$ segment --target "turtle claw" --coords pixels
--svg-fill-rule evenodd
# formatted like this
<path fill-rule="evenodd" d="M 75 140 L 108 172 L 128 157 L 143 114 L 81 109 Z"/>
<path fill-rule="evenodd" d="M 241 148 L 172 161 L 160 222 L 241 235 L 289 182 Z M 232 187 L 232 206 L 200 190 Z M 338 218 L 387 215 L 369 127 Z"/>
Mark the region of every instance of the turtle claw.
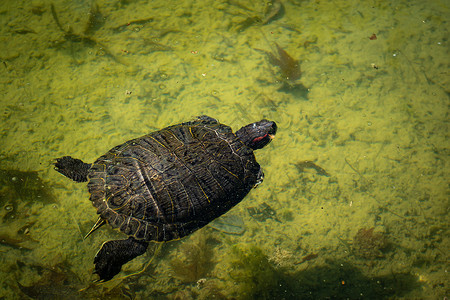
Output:
<path fill-rule="evenodd" d="M 97 254 L 94 259 L 95 269 L 94 273 L 99 275 L 100 279 L 95 282 L 103 282 L 111 280 L 114 276 L 120 272 L 122 265 L 140 255 L 144 254 L 148 246 L 148 242 L 140 241 L 131 237 L 125 240 L 116 240 L 105 242 Z"/>
<path fill-rule="evenodd" d="M 99 283 L 100 284 L 106 281 L 103 280 L 101 279 L 97 279 L 92 282 L 95 284 Z M 93 274 L 97 274 L 94 270 Z"/>

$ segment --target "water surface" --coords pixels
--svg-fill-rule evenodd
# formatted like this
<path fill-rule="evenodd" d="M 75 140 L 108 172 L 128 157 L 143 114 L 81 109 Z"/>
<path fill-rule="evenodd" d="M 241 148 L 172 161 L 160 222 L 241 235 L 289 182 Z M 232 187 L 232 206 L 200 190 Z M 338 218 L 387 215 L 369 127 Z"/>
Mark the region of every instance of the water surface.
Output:
<path fill-rule="evenodd" d="M 244 0 L 216 1 L 7 1 L 0 8 L 1 35 L 0 52 L 1 132 L 0 165 L 0 298 L 69 299 L 284 299 L 441 299 L 449 296 L 448 279 L 449 139 L 448 135 L 449 77 L 449 9 L 447 1 L 256 1 Z M 182 240 L 164 245 L 146 270 L 140 272 L 153 256 L 153 250 L 126 265 L 115 281 L 94 286 L 93 258 L 103 241 L 124 236 L 104 226 L 85 241 L 82 237 L 97 220 L 85 184 L 76 184 L 52 170 L 54 158 L 69 155 L 91 162 L 114 146 L 146 133 L 205 114 L 235 128 L 265 118 L 277 121 L 279 131 L 273 143 L 255 154 L 265 173 L 265 181 L 230 212 L 244 220 L 245 232 L 238 236 L 207 227 Z M 277 46 L 298 63 L 301 73 L 280 69 L 273 57 L 281 59 Z M 276 218 L 254 218 L 249 212 L 265 203 L 276 213 Z"/>

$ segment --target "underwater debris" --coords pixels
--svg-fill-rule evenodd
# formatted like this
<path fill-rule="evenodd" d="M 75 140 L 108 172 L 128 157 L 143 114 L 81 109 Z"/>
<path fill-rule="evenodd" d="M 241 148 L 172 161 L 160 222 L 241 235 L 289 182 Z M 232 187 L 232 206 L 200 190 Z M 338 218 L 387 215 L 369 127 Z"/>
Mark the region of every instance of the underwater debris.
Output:
<path fill-rule="evenodd" d="M 289 251 L 281 248 L 278 245 L 272 255 L 268 258 L 269 262 L 273 263 L 276 267 L 284 268 L 288 267 L 292 265 L 293 254 Z"/>
<path fill-rule="evenodd" d="M 262 20 L 261 24 L 264 25 L 268 24 L 273 21 L 279 19 L 284 16 L 285 10 L 284 6 L 282 2 L 278 0 L 270 0 L 272 1 L 268 1 L 264 15 L 264 17 Z"/>
<path fill-rule="evenodd" d="M 266 52 L 267 55 L 271 64 L 279 67 L 282 81 L 286 83 L 290 86 L 293 86 L 297 84 L 296 82 L 301 76 L 301 71 L 299 61 L 292 58 L 292 56 L 290 55 L 276 43 L 275 44 L 277 49 L 278 55 L 271 52 Z"/>
<path fill-rule="evenodd" d="M 149 48 L 150 48 L 150 52 L 161 51 L 170 51 L 174 49 L 171 47 L 157 42 L 158 38 L 153 38 L 149 39 L 147 38 L 143 38 L 142 41 L 143 41 L 145 46 Z"/>
<path fill-rule="evenodd" d="M 258 221 L 263 222 L 267 220 L 268 219 L 272 219 L 280 223 L 282 222 L 277 218 L 276 213 L 276 211 L 271 208 L 266 202 L 263 203 L 257 207 L 248 207 L 247 209 L 251 217 L 257 220 Z"/>
<path fill-rule="evenodd" d="M 228 214 L 226 214 L 222 216 L 221 217 L 214 220 L 209 224 L 209 227 L 224 233 L 238 235 L 242 235 L 245 231 L 245 226 L 243 221 L 242 218 L 236 215 Z"/>
<path fill-rule="evenodd" d="M 30 235 L 30 229 L 36 222 L 37 221 L 33 221 L 29 222 L 26 222 L 22 227 L 17 230 L 17 235 L 23 237 L 24 240 L 28 240 L 34 242 L 38 242 L 37 240 L 33 239 Z"/>
<path fill-rule="evenodd" d="M 25 246 L 21 245 L 25 240 L 21 239 L 13 238 L 6 234 L 1 234 L 0 237 L 0 246 L 6 246 L 15 249 L 20 250 L 24 250 L 28 251 L 32 250 L 32 249 Z"/>
<path fill-rule="evenodd" d="M 175 277 L 186 283 L 195 283 L 200 279 L 206 277 L 214 267 L 215 264 L 213 260 L 214 253 L 213 252 L 213 242 L 216 240 L 211 238 L 207 235 L 203 234 L 194 236 L 182 244 L 179 249 L 176 257 L 170 261 L 170 266 Z"/>
<path fill-rule="evenodd" d="M 238 245 L 232 249 L 234 257 L 231 263 L 232 267 L 229 274 L 231 278 L 242 285 L 241 290 L 242 294 L 248 296 L 255 293 L 264 293 L 264 290 L 274 286 L 276 281 L 276 271 L 269 262 L 269 258 L 265 255 L 261 249 L 253 245 Z"/>
<path fill-rule="evenodd" d="M 33 2 L 31 4 L 32 6 L 30 10 L 31 13 L 35 15 L 40 16 L 45 12 L 45 10 L 41 3 L 37 3 Z"/>
<path fill-rule="evenodd" d="M 209 300 L 211 299 L 224 300 L 231 299 L 224 294 L 223 293 L 228 291 L 223 288 L 223 285 L 221 281 L 215 278 L 200 278 L 196 283 L 185 287 L 181 289 L 176 289 L 172 294 L 167 294 L 165 299 L 170 300 L 187 300 L 191 299 L 200 300 Z"/>
<path fill-rule="evenodd" d="M 304 262 L 312 260 L 318 257 L 319 255 L 316 253 L 311 253 L 307 255 L 302 258 L 302 260 L 294 264 L 296 265 L 304 263 Z"/>
<path fill-rule="evenodd" d="M 360 191 L 364 192 L 367 191 L 373 182 L 370 181 L 365 178 L 358 169 L 351 164 L 350 163 L 346 157 L 345 160 L 345 161 L 348 166 L 358 175 L 360 179 L 359 181 L 353 180 L 355 189 L 356 188 L 359 187 Z"/>
<path fill-rule="evenodd" d="M 49 267 L 42 265 L 28 265 L 18 260 L 17 264 L 20 269 L 29 268 L 36 271 L 40 274 L 42 274 L 41 278 L 36 282 L 29 286 L 25 286 L 17 282 L 18 287 L 24 294 L 33 299 L 86 299 L 86 296 L 84 292 L 80 291 L 82 284 L 79 278 L 74 273 L 70 271 L 69 266 L 63 263 L 59 263 L 51 267 Z"/>
<path fill-rule="evenodd" d="M 116 62 L 121 63 L 119 64 L 128 65 L 116 56 L 102 43 L 91 37 L 87 34 L 83 33 L 81 34 L 73 32 L 72 28 L 69 25 L 68 30 L 65 30 L 60 21 L 57 15 L 53 2 L 51 5 L 51 12 L 54 20 L 58 28 L 63 32 L 65 40 L 73 42 L 82 42 L 88 45 L 95 46 L 99 48 L 101 52 L 108 56 Z M 100 25 L 100 22 L 96 20 L 92 20 L 92 16 L 90 16 L 87 24 L 85 27 L 84 32 L 90 33 L 94 30 L 98 29 Z M 101 15 L 100 13 L 96 13 L 97 15 Z M 95 22 L 92 24 L 89 22 Z M 93 17 L 94 19 L 97 17 Z"/>
<path fill-rule="evenodd" d="M 75 273 L 71 271 L 71 266 L 65 261 L 57 263 L 51 266 L 36 264 L 27 264 L 21 261 L 16 262 L 19 271 L 22 273 L 29 271 L 40 276 L 38 280 L 30 285 L 26 286 L 17 281 L 17 285 L 22 293 L 33 299 L 114 299 L 118 300 L 125 299 L 135 299 L 135 291 L 138 287 L 145 288 L 135 281 L 127 279 L 119 281 L 112 285 L 102 284 L 95 284 L 94 282 L 84 283 Z"/>
<path fill-rule="evenodd" d="M 314 169 L 317 173 L 319 175 L 323 176 L 330 177 L 330 174 L 327 172 L 321 167 L 315 164 L 313 161 L 305 160 L 306 161 L 301 161 L 295 164 L 295 166 L 298 170 L 298 171 L 302 173 L 306 169 Z"/>
<path fill-rule="evenodd" d="M 283 3 L 279 0 L 272 0 L 267 2 L 265 10 L 263 16 L 256 15 L 248 17 L 244 20 L 238 23 L 236 29 L 237 32 L 242 32 L 248 28 L 254 25 L 265 25 L 271 23 L 272 21 L 280 19 L 284 16 L 285 10 Z M 229 4 L 234 5 L 240 8 L 250 12 L 255 12 L 238 3 L 233 1 L 229 1 Z"/>
<path fill-rule="evenodd" d="M 302 97 L 307 97 L 308 89 L 300 82 L 301 74 L 300 62 L 296 60 L 283 49 L 276 43 L 275 44 L 277 53 L 275 53 L 255 48 L 255 50 L 265 53 L 268 58 L 270 64 L 277 67 L 280 73 L 276 74 L 271 70 L 273 75 L 276 79 L 276 81 L 283 84 L 277 89 L 282 92 L 293 93 Z"/>
<path fill-rule="evenodd" d="M 152 17 L 148 18 L 147 18 L 130 21 L 125 24 L 124 24 L 111 28 L 115 31 L 122 31 L 128 28 L 131 28 L 133 31 L 136 27 L 132 26 L 135 25 L 141 26 L 154 21 L 154 18 Z"/>
<path fill-rule="evenodd" d="M 159 51 L 172 51 L 173 47 L 160 43 L 160 40 L 169 34 L 174 34 L 182 32 L 182 31 L 176 29 L 166 28 L 155 32 L 155 28 L 152 28 L 152 36 L 148 38 L 146 33 L 141 36 L 132 38 L 140 42 L 141 42 L 143 48 L 148 49 L 147 51 L 143 52 L 144 50 L 139 51 L 141 54 L 145 53 L 149 53 Z M 131 21 L 113 28 L 114 31 L 119 32 L 126 30 L 137 32 L 141 31 L 145 26 L 146 24 L 154 21 L 154 18 L 148 18 L 146 19 L 142 19 Z M 122 50 L 123 52 L 128 53 L 128 51 Z"/>
<path fill-rule="evenodd" d="M 259 17 L 255 16 L 253 17 L 248 17 L 243 21 L 239 22 L 237 25 L 236 31 L 238 32 L 242 32 L 251 26 L 255 24 L 257 24 L 261 22 L 261 20 Z"/>
<path fill-rule="evenodd" d="M 240 299 L 281 299 L 290 293 L 291 288 L 286 280 L 286 276 L 279 270 L 275 268 L 269 260 L 268 256 L 264 254 L 263 250 L 253 245 L 247 245 L 240 244 L 232 247 L 232 257 L 229 275 L 234 281 L 235 286 Z"/>
<path fill-rule="evenodd" d="M 385 237 L 383 233 L 379 232 L 374 232 L 374 227 L 368 229 L 364 228 L 359 229 L 353 239 L 352 252 L 357 256 L 367 259 L 381 258 L 384 257 L 383 250 L 387 249 L 387 242 Z"/>
<path fill-rule="evenodd" d="M 135 284 L 130 285 L 128 282 L 127 284 L 118 284 L 109 289 L 105 286 L 100 291 L 99 286 L 93 286 L 89 288 L 93 289 L 90 292 L 91 299 L 110 299 L 119 300 L 123 299 L 125 300 L 136 299 L 136 295 L 135 290 L 139 289 L 145 289 L 147 286 L 139 286 Z M 98 297 L 100 293 L 101 297 Z"/>
<path fill-rule="evenodd" d="M 43 285 L 38 284 L 30 286 L 24 286 L 17 282 L 18 287 L 24 294 L 33 299 L 84 299 L 77 289 L 73 287 L 69 286 L 56 286 L 51 283 Z"/>
<path fill-rule="evenodd" d="M 100 11 L 98 4 L 96 4 L 92 3 L 91 7 L 88 13 L 89 18 L 83 31 L 83 34 L 87 35 L 91 35 L 94 31 L 96 31 L 102 27 L 105 21 L 104 17 Z"/>
<path fill-rule="evenodd" d="M 36 32 L 32 29 L 26 28 L 28 27 L 23 27 L 25 28 L 15 29 L 13 31 L 14 33 L 21 34 L 21 35 L 31 33 L 36 34 Z"/>

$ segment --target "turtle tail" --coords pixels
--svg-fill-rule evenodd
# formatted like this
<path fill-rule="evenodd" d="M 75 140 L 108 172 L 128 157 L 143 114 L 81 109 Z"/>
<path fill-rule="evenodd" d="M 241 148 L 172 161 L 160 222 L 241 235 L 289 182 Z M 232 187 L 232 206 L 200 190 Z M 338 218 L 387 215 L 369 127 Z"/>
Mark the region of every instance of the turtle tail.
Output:
<path fill-rule="evenodd" d="M 88 172 L 91 167 L 91 164 L 84 163 L 84 162 L 78 159 L 75 159 L 69 156 L 63 156 L 65 157 L 58 158 L 54 164 L 55 166 L 55 170 L 67 177 L 77 182 L 84 182 L 88 181 Z"/>

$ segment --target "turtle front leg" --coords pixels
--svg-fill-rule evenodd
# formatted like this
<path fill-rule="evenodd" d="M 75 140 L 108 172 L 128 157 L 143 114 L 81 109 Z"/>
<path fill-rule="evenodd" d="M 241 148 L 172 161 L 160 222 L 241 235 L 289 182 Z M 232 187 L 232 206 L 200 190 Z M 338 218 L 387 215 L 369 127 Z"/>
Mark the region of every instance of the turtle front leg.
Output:
<path fill-rule="evenodd" d="M 135 258 L 145 253 L 149 242 L 137 240 L 132 237 L 125 240 L 113 240 L 104 243 L 94 258 L 95 270 L 94 272 L 100 276 L 100 281 L 107 281 L 113 278 L 116 274 L 120 272 L 122 265 Z"/>

